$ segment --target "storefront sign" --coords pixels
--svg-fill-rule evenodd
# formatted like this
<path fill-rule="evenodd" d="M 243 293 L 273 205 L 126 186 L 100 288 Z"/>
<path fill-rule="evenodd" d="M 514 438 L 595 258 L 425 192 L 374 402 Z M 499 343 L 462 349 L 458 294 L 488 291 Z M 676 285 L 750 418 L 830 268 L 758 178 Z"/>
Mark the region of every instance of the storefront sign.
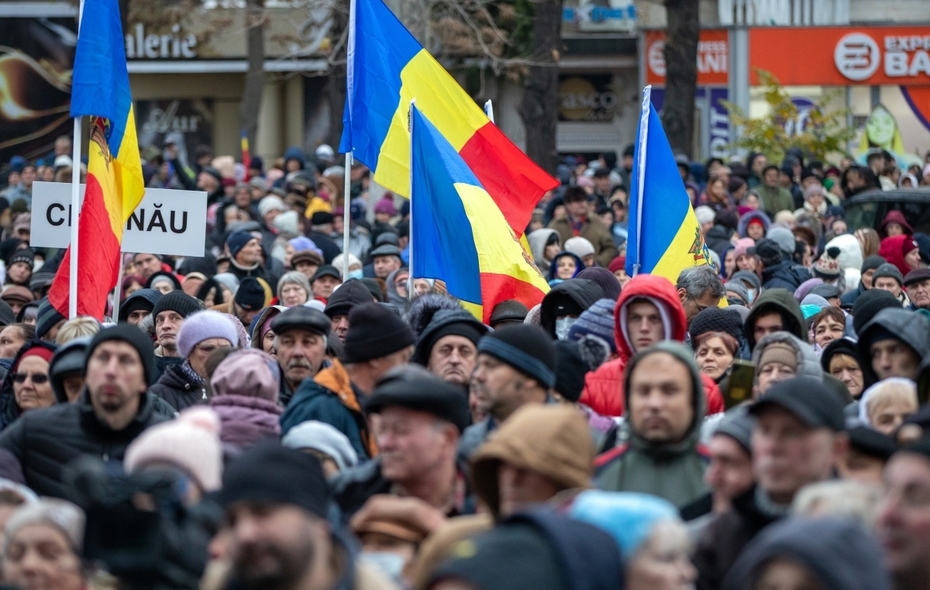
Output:
<path fill-rule="evenodd" d="M 728 88 L 700 87 L 696 89 L 695 103 L 697 112 L 700 116 L 699 127 L 695 128 L 695 133 L 701 137 L 701 152 L 695 155 L 695 159 L 705 159 L 709 157 L 725 158 L 731 154 L 731 130 L 728 111 L 722 102 L 729 100 Z M 656 109 L 661 110 L 664 104 L 665 88 L 658 87 L 652 89 L 651 100 Z"/>
<path fill-rule="evenodd" d="M 206 223 L 206 193 L 199 191 L 185 191 L 148 188 L 141 202 L 127 222 L 122 244 L 122 252 L 144 252 L 169 255 L 199 257 L 204 255 Z M 44 248 L 67 248 L 70 242 L 71 184 L 36 182 L 33 188 L 30 246 Z M 84 188 L 82 184 L 80 193 L 83 200 Z"/>
<path fill-rule="evenodd" d="M 930 27 L 807 27 L 803 28 L 752 28 L 749 37 L 751 68 L 772 72 L 782 85 L 915 85 L 930 84 Z M 757 77 L 753 71 L 752 84 L 758 84 Z"/>
<path fill-rule="evenodd" d="M 213 127 L 213 101 L 209 99 L 175 99 L 173 100 L 144 100 L 136 101 L 135 110 L 137 121 L 138 138 L 140 145 L 162 147 L 169 136 L 177 143 L 180 150 L 178 157 L 181 161 L 192 162 L 195 150 L 198 145 L 212 145 Z"/>
<path fill-rule="evenodd" d="M 602 0 L 566 0 L 563 9 L 563 34 L 570 34 L 580 32 L 631 32 L 635 29 L 637 21 L 636 8 L 632 0 L 610 0 L 606 3 Z"/>
<path fill-rule="evenodd" d="M 616 90 L 612 85 L 612 75 L 589 75 L 561 77 L 559 91 L 559 121 L 565 121 L 608 122 L 613 121 L 619 100 Z"/>
<path fill-rule="evenodd" d="M 699 37 L 698 53 L 697 62 L 698 74 L 697 85 L 702 86 L 727 86 L 729 79 L 729 47 L 728 32 L 724 30 L 701 30 Z M 665 31 L 646 31 L 645 39 L 646 84 L 665 86 L 666 66 L 663 52 L 665 40 Z"/>

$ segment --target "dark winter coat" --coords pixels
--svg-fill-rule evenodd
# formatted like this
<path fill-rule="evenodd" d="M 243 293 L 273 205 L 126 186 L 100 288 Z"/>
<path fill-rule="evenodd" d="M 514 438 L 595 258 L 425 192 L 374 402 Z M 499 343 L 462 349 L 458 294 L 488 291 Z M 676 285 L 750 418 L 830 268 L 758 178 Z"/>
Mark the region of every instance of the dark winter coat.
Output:
<path fill-rule="evenodd" d="M 722 256 L 726 249 L 732 246 L 731 239 L 733 235 L 733 230 L 722 225 L 715 225 L 705 233 L 705 242 L 708 248 L 716 252 L 717 254 Z"/>
<path fill-rule="evenodd" d="M 98 419 L 90 403 L 89 395 L 86 390 L 77 404 L 60 404 L 49 408 L 28 412 L 0 434 L 0 447 L 8 450 L 19 460 L 26 478 L 27 485 L 39 495 L 70 499 L 71 489 L 63 482 L 63 468 L 81 455 L 94 455 L 106 462 L 113 461 L 121 463 L 128 445 L 148 427 L 170 419 L 172 416 L 157 411 L 153 396 L 144 396 L 136 417 L 123 430 L 115 431 Z"/>
<path fill-rule="evenodd" d="M 719 590 L 726 575 L 746 546 L 764 527 L 778 520 L 780 516 L 763 512 L 756 504 L 756 488 L 754 487 L 733 499 L 731 508 L 714 519 L 708 524 L 697 541 L 693 561 L 698 571 L 697 590 Z"/>
<path fill-rule="evenodd" d="M 221 423 L 220 438 L 222 442 L 241 448 L 249 447 L 263 440 L 279 438 L 281 431 L 279 422 L 283 409 L 276 403 L 262 398 L 238 395 L 219 395 L 211 399 L 209 403 L 212 409 L 216 411 L 219 416 Z"/>
<path fill-rule="evenodd" d="M 156 383 L 169 366 L 183 363 L 185 359 L 175 357 L 155 356 L 155 370 L 152 376 L 152 383 Z"/>
<path fill-rule="evenodd" d="M 896 335 L 897 339 L 909 347 L 923 360 L 930 352 L 930 322 L 923 315 L 909 310 L 890 308 L 881 310 L 861 330 L 857 344 L 858 357 L 864 377 L 864 384 L 866 388 L 880 380 L 869 362 L 865 362 L 871 358 L 870 349 L 872 342 L 872 335 L 878 330 L 884 330 Z"/>
<path fill-rule="evenodd" d="M 586 310 L 598 300 L 604 298 L 604 292 L 598 284 L 590 280 L 577 278 L 562 282 L 554 287 L 543 299 L 540 310 L 540 326 L 551 337 L 555 340 L 556 308 L 559 302 L 568 299 L 578 305 L 582 310 Z"/>
<path fill-rule="evenodd" d="M 195 380 L 182 368 L 184 364 L 173 364 L 168 367 L 155 384 L 150 387 L 149 391 L 164 400 L 178 412 L 189 407 L 208 403 L 204 380 Z"/>
<path fill-rule="evenodd" d="M 851 309 L 860 295 L 868 290 L 860 279 L 858 287 L 844 294 L 840 297 L 841 307 L 845 309 Z"/>
<path fill-rule="evenodd" d="M 762 280 L 764 289 L 779 288 L 784 288 L 793 293 L 801 284 L 811 278 L 809 273 L 805 274 L 800 271 L 791 261 L 784 260 L 773 266 L 765 267 L 762 272 Z"/>
<path fill-rule="evenodd" d="M 293 427 L 307 420 L 316 420 L 329 424 L 347 436 L 360 459 L 373 458 L 378 450 L 373 437 L 369 432 L 367 422 L 361 407 L 361 393 L 353 386 L 345 369 L 339 361 L 334 359 L 331 366 L 322 370 L 312 379 L 306 379 L 301 385 L 288 404 L 281 419 L 281 434 L 285 434 Z"/>

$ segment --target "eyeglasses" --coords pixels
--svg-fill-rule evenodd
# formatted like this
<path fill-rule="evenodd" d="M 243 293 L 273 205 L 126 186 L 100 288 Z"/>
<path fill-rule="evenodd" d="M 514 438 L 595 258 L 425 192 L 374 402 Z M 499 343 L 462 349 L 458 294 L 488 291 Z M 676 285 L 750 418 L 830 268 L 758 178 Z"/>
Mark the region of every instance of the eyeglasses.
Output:
<path fill-rule="evenodd" d="M 32 383 L 39 385 L 43 384 L 49 381 L 49 378 L 47 374 L 35 373 L 30 374 L 28 373 L 14 373 L 11 377 L 13 382 L 21 384 L 25 382 L 27 378 L 31 378 Z"/>

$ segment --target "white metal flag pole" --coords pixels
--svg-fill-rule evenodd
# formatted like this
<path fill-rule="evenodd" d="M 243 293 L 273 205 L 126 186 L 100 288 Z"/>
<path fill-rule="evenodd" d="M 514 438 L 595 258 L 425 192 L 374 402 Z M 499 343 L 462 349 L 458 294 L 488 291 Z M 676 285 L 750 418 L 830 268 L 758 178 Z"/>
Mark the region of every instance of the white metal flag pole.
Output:
<path fill-rule="evenodd" d="M 408 301 L 413 301 L 414 285 L 414 262 L 412 245 L 414 232 L 414 219 L 412 203 L 414 194 L 413 193 L 414 141 L 414 119 L 415 99 L 411 99 L 408 111 L 408 127 L 410 135 L 410 145 L 409 184 L 409 197 L 410 207 L 408 229 Z"/>
<path fill-rule="evenodd" d="M 354 160 L 351 149 L 345 154 L 345 166 L 343 208 L 343 268 L 341 269 L 343 282 L 348 280 L 349 264 L 350 230 L 351 217 L 350 212 L 351 188 L 351 173 Z"/>
<path fill-rule="evenodd" d="M 78 302 L 78 229 L 80 204 L 80 177 L 82 134 L 82 116 L 74 117 L 73 133 L 72 174 L 72 183 L 70 221 L 71 234 L 70 247 L 69 286 L 69 305 L 68 316 L 70 320 L 77 316 Z M 81 0 L 79 8 L 78 21 L 78 35 L 80 31 L 84 2 Z"/>
<path fill-rule="evenodd" d="M 486 101 L 484 106 L 484 110 L 487 116 L 492 123 L 495 123 L 495 121 L 492 101 L 490 99 Z"/>
<path fill-rule="evenodd" d="M 121 301 L 120 301 L 122 293 L 121 285 L 124 277 L 124 257 L 122 251 L 120 251 L 119 258 L 119 265 L 117 282 L 113 292 L 114 301 L 111 318 L 113 322 L 118 322 Z"/>
<path fill-rule="evenodd" d="M 638 274 L 641 264 L 642 224 L 646 161 L 649 121 L 651 105 L 651 84 L 644 88 L 641 114 L 639 139 L 637 149 L 639 159 L 637 163 L 638 181 L 635 188 L 637 197 L 636 241 L 635 248 L 636 257 L 633 271 L 634 277 Z"/>

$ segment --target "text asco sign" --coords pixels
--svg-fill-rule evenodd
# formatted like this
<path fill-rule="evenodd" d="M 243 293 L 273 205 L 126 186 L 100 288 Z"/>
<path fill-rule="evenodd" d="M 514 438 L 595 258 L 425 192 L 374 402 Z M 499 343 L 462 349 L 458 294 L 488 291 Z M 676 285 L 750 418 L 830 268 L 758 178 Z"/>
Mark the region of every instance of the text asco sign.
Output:
<path fill-rule="evenodd" d="M 755 28 L 750 31 L 750 63 L 752 68 L 772 72 L 782 85 L 921 85 L 930 83 L 930 27 L 810 27 L 806 28 Z M 758 82 L 753 72 L 753 84 Z"/>
<path fill-rule="evenodd" d="M 164 255 L 203 257 L 205 249 L 207 194 L 201 191 L 187 191 L 147 188 L 142 201 L 133 213 L 124 229 L 122 252 L 143 252 Z M 35 182 L 33 188 L 30 245 L 34 247 L 67 248 L 70 242 L 71 183 Z M 81 184 L 80 194 L 83 201 L 85 186 Z"/>

